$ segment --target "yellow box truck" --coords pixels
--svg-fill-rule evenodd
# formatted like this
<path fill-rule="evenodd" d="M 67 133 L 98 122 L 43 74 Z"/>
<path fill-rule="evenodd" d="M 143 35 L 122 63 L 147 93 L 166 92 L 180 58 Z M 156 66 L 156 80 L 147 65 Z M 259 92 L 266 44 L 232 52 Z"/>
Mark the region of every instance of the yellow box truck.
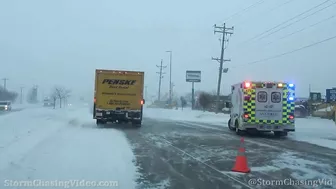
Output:
<path fill-rule="evenodd" d="M 115 122 L 122 123 L 131 122 L 138 127 L 140 127 L 142 123 L 143 111 L 143 106 L 145 102 L 143 97 L 144 83 L 144 72 L 136 71 L 105 70 L 100 69 L 96 69 L 95 78 L 94 104 L 93 111 L 93 117 L 96 121 L 97 125 L 102 125 L 108 122 Z"/>

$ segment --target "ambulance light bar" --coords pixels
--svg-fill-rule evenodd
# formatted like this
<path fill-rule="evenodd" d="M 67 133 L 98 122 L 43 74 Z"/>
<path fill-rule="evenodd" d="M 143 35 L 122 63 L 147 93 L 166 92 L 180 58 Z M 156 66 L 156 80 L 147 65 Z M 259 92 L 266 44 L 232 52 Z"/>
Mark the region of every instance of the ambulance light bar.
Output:
<path fill-rule="evenodd" d="M 250 88 L 251 87 L 251 83 L 247 82 L 245 82 L 244 85 L 245 88 Z"/>

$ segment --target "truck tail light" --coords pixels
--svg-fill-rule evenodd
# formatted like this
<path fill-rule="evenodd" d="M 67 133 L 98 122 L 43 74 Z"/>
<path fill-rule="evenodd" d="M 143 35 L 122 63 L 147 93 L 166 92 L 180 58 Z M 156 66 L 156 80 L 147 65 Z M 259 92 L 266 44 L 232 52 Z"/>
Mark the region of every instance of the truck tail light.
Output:
<path fill-rule="evenodd" d="M 145 104 L 144 103 L 143 99 L 142 101 L 141 99 L 141 105 Z"/>
<path fill-rule="evenodd" d="M 96 103 L 96 98 L 94 98 L 94 103 Z"/>

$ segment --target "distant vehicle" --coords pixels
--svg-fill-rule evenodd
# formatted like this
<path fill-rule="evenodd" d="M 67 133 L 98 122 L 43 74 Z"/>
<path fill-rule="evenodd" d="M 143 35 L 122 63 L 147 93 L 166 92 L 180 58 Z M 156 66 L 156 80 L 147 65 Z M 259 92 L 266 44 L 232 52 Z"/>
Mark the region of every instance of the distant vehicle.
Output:
<path fill-rule="evenodd" d="M 229 130 L 235 130 L 238 135 L 246 131 L 269 132 L 273 131 L 276 136 L 287 136 L 287 132 L 295 132 L 295 95 L 294 97 L 295 88 L 294 84 L 279 82 L 242 82 L 232 86 L 232 96 L 231 103 L 226 103 L 226 107 L 230 107 L 230 119 L 228 123 Z"/>
<path fill-rule="evenodd" d="M 9 101 L 0 101 L 0 111 L 11 111 L 12 109 L 11 102 Z"/>
<path fill-rule="evenodd" d="M 143 107 L 145 101 L 143 97 L 144 81 L 144 72 L 130 71 L 106 70 L 96 70 L 95 81 L 94 105 L 93 110 L 93 117 L 96 121 L 97 125 L 104 124 L 108 122 L 116 122 L 120 123 L 125 122 L 131 122 L 138 127 L 142 125 Z"/>
<path fill-rule="evenodd" d="M 304 118 L 308 116 L 308 111 L 304 105 L 295 105 L 295 117 L 298 118 Z"/>
<path fill-rule="evenodd" d="M 54 105 L 54 100 L 52 98 L 48 97 L 46 97 L 43 102 L 43 106 L 46 107 L 53 107 Z"/>

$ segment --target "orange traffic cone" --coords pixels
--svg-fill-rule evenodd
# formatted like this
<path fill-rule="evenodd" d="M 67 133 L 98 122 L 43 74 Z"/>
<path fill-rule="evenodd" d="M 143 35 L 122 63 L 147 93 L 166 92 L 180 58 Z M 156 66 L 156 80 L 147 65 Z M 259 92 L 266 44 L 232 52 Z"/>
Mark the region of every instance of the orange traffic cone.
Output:
<path fill-rule="evenodd" d="M 249 167 L 248 168 L 247 157 L 245 155 L 244 138 L 241 138 L 240 149 L 239 147 L 237 158 L 236 156 L 236 161 L 234 167 L 233 166 L 232 171 L 237 172 L 245 173 L 249 173 L 251 171 Z"/>

